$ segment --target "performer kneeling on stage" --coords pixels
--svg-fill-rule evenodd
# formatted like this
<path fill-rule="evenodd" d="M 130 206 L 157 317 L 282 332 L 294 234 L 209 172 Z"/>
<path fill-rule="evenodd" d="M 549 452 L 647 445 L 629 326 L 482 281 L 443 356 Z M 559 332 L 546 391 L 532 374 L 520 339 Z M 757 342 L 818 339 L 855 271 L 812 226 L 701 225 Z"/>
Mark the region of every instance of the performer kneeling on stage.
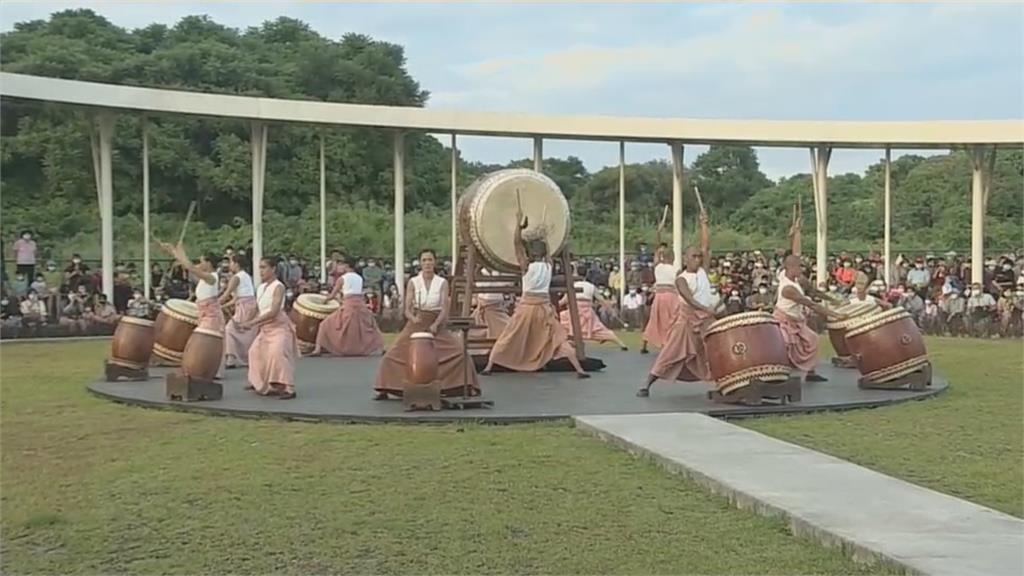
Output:
<path fill-rule="evenodd" d="M 255 296 L 255 290 L 253 280 L 246 270 L 248 262 L 245 256 L 233 253 L 230 258 L 230 270 L 233 274 L 219 301 L 222 308 L 234 306 L 234 314 L 225 327 L 225 363 L 227 368 L 231 368 L 248 365 L 248 351 L 256 335 L 255 331 L 242 329 L 241 324 L 254 318 L 258 313 Z"/>
<path fill-rule="evenodd" d="M 679 380 L 708 380 L 710 376 L 703 339 L 703 331 L 715 318 L 711 305 L 711 282 L 702 264 L 710 260 L 710 244 L 707 215 L 702 213 L 700 217 L 700 237 L 701 247 L 699 251 L 690 246 L 685 252 L 685 269 L 676 277 L 675 286 L 682 300 L 675 320 L 649 374 L 646 385 L 637 392 L 638 397 L 647 397 L 654 382 L 660 379 L 672 381 Z"/>
<path fill-rule="evenodd" d="M 519 210 L 513 241 L 522 276 L 522 298 L 517 302 L 509 324 L 492 348 L 484 374 L 490 374 L 496 364 L 515 371 L 538 371 L 553 359 L 564 357 L 571 363 L 579 378 L 589 378 L 576 356 L 575 349 L 569 342 L 566 332 L 560 323 L 550 299 L 550 286 L 553 265 L 541 230 L 527 245 L 523 238 L 523 229 L 529 224 Z"/>
<path fill-rule="evenodd" d="M 581 280 L 574 283 L 574 288 L 577 292 L 576 300 L 581 332 L 581 337 L 585 340 L 595 341 L 599 343 L 614 342 L 624 351 L 628 350 L 627 346 L 618 338 L 616 334 L 602 323 L 595 309 L 595 304 L 602 304 L 606 302 L 597 289 L 595 285 L 585 280 Z M 570 337 L 572 334 L 571 317 L 570 312 L 567 308 L 560 313 L 560 322 Z M 559 303 L 560 308 L 568 305 L 568 296 L 563 296 Z"/>
<path fill-rule="evenodd" d="M 382 360 L 374 388 L 377 400 L 387 399 L 389 394 L 401 397 L 407 384 L 406 369 L 410 348 L 411 335 L 418 332 L 429 332 L 434 334 L 434 348 L 438 362 L 438 379 L 442 396 L 454 396 L 462 394 L 465 378 L 469 378 L 469 394 L 475 396 L 480 394 L 475 368 L 459 337 L 446 328 L 449 312 L 450 301 L 447 281 L 435 274 L 436 254 L 432 249 L 423 249 L 419 255 L 419 260 L 421 272 L 406 284 L 404 311 L 406 324 Z"/>
<path fill-rule="evenodd" d="M 240 324 L 245 329 L 259 329 L 258 333 L 249 350 L 248 388 L 262 395 L 278 395 L 280 399 L 296 398 L 294 375 L 295 363 L 299 353 L 294 327 L 284 310 L 286 288 L 276 277 L 276 258 L 263 258 L 258 265 L 261 281 L 256 297 L 259 315 L 253 319 Z"/>
<path fill-rule="evenodd" d="M 778 275 L 779 287 L 773 315 L 779 323 L 791 365 L 798 370 L 806 373 L 806 382 L 820 382 L 828 380 L 814 372 L 818 354 L 818 334 L 808 326 L 804 308 L 809 308 L 823 317 L 828 317 L 840 321 L 848 317 L 844 314 L 838 313 L 811 300 L 804 294 L 821 295 L 802 274 L 800 255 L 800 234 L 801 218 L 797 207 L 789 233 L 791 241 L 791 253 L 783 259 L 783 271 Z"/>
<path fill-rule="evenodd" d="M 195 301 L 198 311 L 198 328 L 210 329 L 223 333 L 225 328 L 224 316 L 219 299 L 219 281 L 216 269 L 217 258 L 212 253 L 204 253 L 200 258 L 197 264 L 193 264 L 187 255 L 181 243 L 175 246 L 161 241 L 160 246 L 171 255 L 186 270 L 197 279 L 195 290 Z M 222 348 L 221 353 L 221 362 L 216 375 L 219 380 L 223 375 L 224 361 Z"/>
<path fill-rule="evenodd" d="M 373 313 L 366 304 L 363 288 L 363 277 L 353 271 L 351 259 L 346 258 L 339 263 L 341 274 L 327 298 L 328 301 L 337 298 L 340 292 L 343 296 L 341 308 L 333 312 L 320 324 L 314 349 L 311 355 L 317 355 L 323 352 L 337 356 L 367 356 L 380 354 L 384 347 L 383 338 Z"/>

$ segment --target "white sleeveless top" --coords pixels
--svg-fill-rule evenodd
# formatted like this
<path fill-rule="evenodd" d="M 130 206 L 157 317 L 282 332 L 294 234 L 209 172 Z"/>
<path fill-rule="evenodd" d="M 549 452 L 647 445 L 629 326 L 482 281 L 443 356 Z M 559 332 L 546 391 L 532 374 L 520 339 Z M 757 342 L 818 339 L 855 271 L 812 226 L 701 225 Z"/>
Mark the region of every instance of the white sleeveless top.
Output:
<path fill-rule="evenodd" d="M 687 272 L 685 269 L 679 273 L 679 277 L 684 278 L 693 297 L 697 302 L 703 306 L 709 307 L 712 303 L 711 294 L 711 285 L 710 280 L 704 268 L 699 268 L 697 272 L 693 273 Z"/>
<path fill-rule="evenodd" d="M 214 282 L 212 284 L 208 283 L 201 279 L 197 283 L 195 291 L 196 299 L 197 302 L 212 298 L 218 297 L 219 291 L 219 278 L 216 271 L 211 272 L 214 278 Z"/>
<path fill-rule="evenodd" d="M 574 287 L 577 292 L 583 292 L 577 297 L 582 300 L 593 301 L 596 291 L 596 286 L 585 280 L 574 282 Z"/>
<path fill-rule="evenodd" d="M 439 276 L 434 276 L 428 289 L 422 275 L 418 275 L 412 278 L 412 282 L 415 293 L 414 307 L 419 310 L 430 311 L 441 311 L 444 294 L 445 280 Z"/>
<path fill-rule="evenodd" d="M 674 264 L 660 263 L 655 265 L 654 269 L 655 283 L 658 286 L 675 286 L 676 270 Z"/>
<path fill-rule="evenodd" d="M 343 284 L 343 288 L 342 290 L 343 296 L 358 295 L 363 295 L 363 278 L 359 275 L 353 272 L 349 272 L 342 275 Z"/>
<path fill-rule="evenodd" d="M 802 305 L 788 298 L 783 295 L 784 289 L 788 286 L 794 287 L 801 295 L 805 295 L 803 289 L 799 282 L 788 279 L 783 271 L 778 274 L 779 284 L 775 309 L 780 311 L 792 318 L 799 320 L 803 320 L 805 316 L 804 310 Z"/>
<path fill-rule="evenodd" d="M 522 278 L 522 291 L 524 295 L 527 293 L 548 293 L 550 290 L 550 286 L 552 275 L 552 265 L 546 262 L 531 262 Z"/>
<path fill-rule="evenodd" d="M 235 274 L 238 281 L 235 290 L 235 297 L 251 297 L 255 296 L 255 288 L 251 276 L 246 271 L 242 270 Z"/>
<path fill-rule="evenodd" d="M 487 303 L 503 301 L 504 299 L 504 295 L 500 293 L 478 293 L 476 297 L 478 301 Z M 477 287 L 499 287 L 507 285 L 502 282 L 477 281 Z M 483 277 L 488 277 L 494 274 L 487 269 L 483 269 L 481 272 Z"/>
<path fill-rule="evenodd" d="M 257 301 L 259 313 L 262 314 L 271 309 L 273 304 L 273 298 L 276 288 L 280 285 L 283 289 L 283 284 L 276 279 L 269 283 L 260 284 L 258 291 Z"/>

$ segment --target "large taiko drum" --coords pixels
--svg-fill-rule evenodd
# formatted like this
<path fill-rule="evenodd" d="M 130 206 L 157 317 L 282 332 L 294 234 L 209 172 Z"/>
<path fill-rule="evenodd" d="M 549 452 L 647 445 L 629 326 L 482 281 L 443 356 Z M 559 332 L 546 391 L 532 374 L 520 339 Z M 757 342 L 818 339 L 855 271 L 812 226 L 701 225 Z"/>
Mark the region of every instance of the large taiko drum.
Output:
<path fill-rule="evenodd" d="M 704 341 L 710 371 L 718 392 L 725 395 L 746 387 L 754 378 L 766 382 L 777 382 L 787 380 L 791 371 L 786 348 L 778 322 L 769 314 L 762 312 L 749 312 L 729 316 L 712 323 L 705 332 Z"/>
<path fill-rule="evenodd" d="M 434 342 L 434 335 L 429 332 L 418 332 L 410 335 L 409 357 L 406 366 L 406 378 L 411 385 L 422 385 L 429 384 L 436 380 L 439 368 Z"/>
<path fill-rule="evenodd" d="M 506 169 L 487 174 L 472 183 L 459 201 L 458 210 L 460 236 L 475 247 L 487 267 L 501 272 L 518 272 L 519 268 L 515 254 L 514 233 L 517 224 L 515 215 L 520 204 L 529 224 L 523 235 L 528 235 L 542 225 L 546 231 L 544 236 L 550 254 L 555 254 L 563 247 L 570 233 L 570 213 L 566 198 L 555 182 L 543 174 L 527 169 Z"/>
<path fill-rule="evenodd" d="M 846 334 L 850 324 L 858 321 L 862 316 L 876 312 L 881 309 L 875 301 L 868 301 L 866 302 L 851 302 L 837 308 L 836 312 L 847 316 L 847 320 L 837 321 L 829 321 L 826 325 L 831 343 L 838 357 L 849 357 L 850 353 L 846 341 Z"/>
<path fill-rule="evenodd" d="M 317 294 L 301 294 L 296 300 L 288 314 L 296 329 L 296 335 L 300 348 L 307 352 L 315 347 L 318 332 L 321 322 L 341 306 L 336 300 L 328 300 L 325 296 Z"/>
<path fill-rule="evenodd" d="M 194 303 L 186 300 L 170 299 L 164 303 L 155 321 L 154 332 L 153 354 L 162 360 L 166 364 L 176 366 L 180 364 L 183 352 L 192 332 L 198 324 L 198 309 Z"/>
<path fill-rule="evenodd" d="M 215 378 L 219 369 L 223 355 L 224 335 L 221 331 L 201 327 L 194 330 L 188 340 L 182 356 L 181 369 L 183 374 L 196 378 L 211 381 Z"/>
<path fill-rule="evenodd" d="M 924 367 L 929 361 L 920 331 L 909 312 L 900 306 L 893 309 L 862 317 L 847 329 L 846 340 L 851 353 L 856 359 L 858 368 L 864 380 L 873 383 L 887 382 L 914 372 Z"/>
<path fill-rule="evenodd" d="M 146 319 L 123 316 L 116 327 L 111 347 L 110 363 L 138 370 L 145 369 L 149 364 L 154 342 L 154 322 Z"/>

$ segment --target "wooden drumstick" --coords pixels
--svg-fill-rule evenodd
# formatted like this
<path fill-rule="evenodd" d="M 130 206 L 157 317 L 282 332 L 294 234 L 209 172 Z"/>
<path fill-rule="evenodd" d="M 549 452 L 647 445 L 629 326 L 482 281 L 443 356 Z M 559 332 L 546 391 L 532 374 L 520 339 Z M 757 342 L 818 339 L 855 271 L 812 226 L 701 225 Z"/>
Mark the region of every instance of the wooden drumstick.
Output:
<path fill-rule="evenodd" d="M 182 244 L 186 233 L 187 227 L 195 209 L 196 205 L 196 201 L 191 201 L 187 214 L 182 226 L 179 236 L 178 245 Z"/>
<path fill-rule="evenodd" d="M 706 212 L 702 200 L 702 198 L 697 185 L 694 185 L 693 188 L 698 203 L 699 209 L 701 214 L 706 214 Z"/>
<path fill-rule="evenodd" d="M 666 204 L 664 208 L 662 217 L 660 221 L 660 226 L 663 227 L 667 221 L 669 213 L 669 205 Z"/>

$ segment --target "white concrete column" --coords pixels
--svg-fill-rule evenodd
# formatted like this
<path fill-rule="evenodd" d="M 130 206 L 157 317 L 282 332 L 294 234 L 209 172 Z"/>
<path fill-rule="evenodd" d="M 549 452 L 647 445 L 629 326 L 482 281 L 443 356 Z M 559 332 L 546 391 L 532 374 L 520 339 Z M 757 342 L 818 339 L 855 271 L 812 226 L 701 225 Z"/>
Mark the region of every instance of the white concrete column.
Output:
<path fill-rule="evenodd" d="M 533 144 L 533 153 L 534 171 L 539 172 L 543 172 L 543 139 L 540 137 L 534 137 Z"/>
<path fill-rule="evenodd" d="M 257 271 L 260 261 L 263 257 L 263 246 L 262 223 L 264 196 L 265 170 L 267 139 L 268 126 L 260 122 L 252 122 L 251 126 L 252 188 L 252 250 L 250 256 L 255 277 L 254 282 L 259 286 L 260 280 Z"/>
<path fill-rule="evenodd" d="M 143 198 L 143 268 L 144 294 L 147 299 L 152 296 L 151 255 L 150 195 L 149 148 L 149 131 L 148 120 L 143 116 L 142 123 L 142 130 L 143 150 L 142 154 Z"/>
<path fill-rule="evenodd" d="M 620 301 L 620 307 L 626 292 L 625 275 L 625 171 L 625 142 L 620 140 L 619 151 L 619 242 Z"/>
<path fill-rule="evenodd" d="M 971 146 L 970 153 L 972 164 L 972 217 L 971 240 L 971 283 L 983 283 L 984 259 L 984 228 L 985 206 L 985 148 L 979 145 Z"/>
<path fill-rule="evenodd" d="M 109 302 L 113 302 L 114 282 L 113 228 L 113 214 L 112 207 L 113 201 L 112 178 L 112 146 L 116 117 L 112 112 L 102 112 L 96 116 L 99 139 L 99 166 L 101 233 L 101 249 L 102 289 Z"/>
<path fill-rule="evenodd" d="M 450 195 L 451 217 L 451 259 L 453 267 L 453 276 L 458 259 L 457 226 L 458 219 L 457 208 L 458 174 L 458 158 L 457 135 L 452 132 L 451 139 L 451 186 Z"/>
<path fill-rule="evenodd" d="M 670 144 L 672 161 L 673 186 L 672 193 L 672 226 L 673 234 L 672 247 L 676 271 L 680 269 L 682 261 L 683 242 L 682 209 L 683 167 L 683 147 L 681 142 L 675 141 Z"/>
<path fill-rule="evenodd" d="M 884 277 L 887 287 L 891 285 L 891 208 L 891 148 L 886 145 L 885 152 L 884 180 Z"/>
<path fill-rule="evenodd" d="M 405 151 L 404 146 L 404 133 L 395 131 L 393 145 L 394 159 L 394 244 L 394 263 L 395 281 L 400 295 L 404 297 L 405 283 L 404 265 L 405 261 L 404 240 L 404 164 Z"/>
<path fill-rule="evenodd" d="M 828 277 L 827 262 L 828 258 L 827 245 L 827 169 L 832 150 L 830 146 L 823 145 L 811 149 L 813 175 L 815 194 L 816 230 L 816 275 L 815 282 L 816 286 L 826 281 Z"/>
<path fill-rule="evenodd" d="M 319 161 L 320 183 L 319 194 L 320 192 L 320 259 L 319 263 L 320 267 L 320 281 L 322 286 L 327 281 L 326 258 L 327 254 L 326 225 L 326 181 L 325 158 L 324 136 L 321 132 L 319 140 Z"/>

